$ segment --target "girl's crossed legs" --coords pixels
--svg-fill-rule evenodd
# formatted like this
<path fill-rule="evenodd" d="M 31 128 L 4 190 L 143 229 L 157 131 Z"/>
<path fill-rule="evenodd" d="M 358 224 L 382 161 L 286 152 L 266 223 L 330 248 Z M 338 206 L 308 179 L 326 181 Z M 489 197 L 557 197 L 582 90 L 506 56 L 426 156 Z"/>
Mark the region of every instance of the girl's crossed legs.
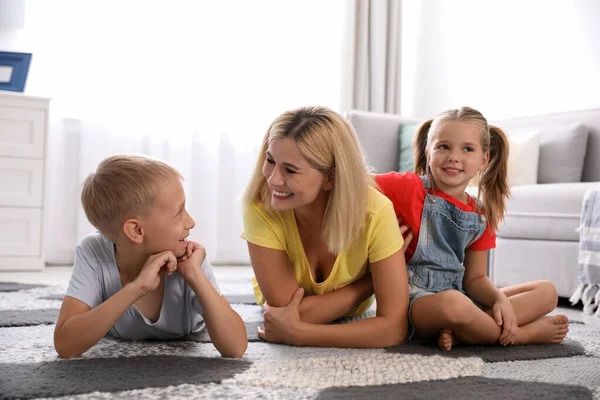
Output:
<path fill-rule="evenodd" d="M 448 290 L 431 295 L 424 296 L 416 300 L 412 307 L 411 318 L 418 335 L 429 338 L 438 337 L 438 344 L 442 349 L 450 350 L 454 342 L 454 336 L 458 341 L 473 344 L 497 344 L 503 327 L 498 326 L 491 313 L 491 309 L 483 311 L 461 292 L 454 290 Z M 559 343 L 564 339 L 568 331 L 568 319 L 565 315 L 549 316 L 544 316 L 555 309 L 558 299 L 554 285 L 548 281 L 536 281 L 507 287 L 500 289 L 508 298 L 514 310 L 518 326 L 517 336 L 514 344 Z"/>

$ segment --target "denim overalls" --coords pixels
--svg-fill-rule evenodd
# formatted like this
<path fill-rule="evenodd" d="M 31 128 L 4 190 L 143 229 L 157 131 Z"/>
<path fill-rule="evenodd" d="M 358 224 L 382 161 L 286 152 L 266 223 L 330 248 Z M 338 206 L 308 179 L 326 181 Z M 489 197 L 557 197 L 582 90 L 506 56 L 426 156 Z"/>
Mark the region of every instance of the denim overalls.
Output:
<path fill-rule="evenodd" d="M 482 235 L 486 228 L 485 216 L 477 213 L 464 211 L 440 197 L 427 191 L 432 188 L 426 176 L 420 176 L 426 191 L 423 209 L 417 246 L 413 256 L 407 266 L 410 298 L 409 309 L 410 332 L 408 338 L 412 340 L 415 330 L 412 322 L 411 313 L 414 302 L 420 297 L 451 289 L 463 292 L 464 262 L 466 249 Z"/>

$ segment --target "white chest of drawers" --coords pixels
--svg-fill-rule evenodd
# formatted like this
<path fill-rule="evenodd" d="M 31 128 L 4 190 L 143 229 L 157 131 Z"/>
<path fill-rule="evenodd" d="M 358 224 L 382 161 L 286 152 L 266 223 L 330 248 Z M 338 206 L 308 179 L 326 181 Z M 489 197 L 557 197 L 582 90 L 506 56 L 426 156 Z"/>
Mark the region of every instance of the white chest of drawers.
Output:
<path fill-rule="evenodd" d="M 46 159 L 46 147 L 48 124 L 49 99 L 28 96 L 20 93 L 0 91 L 0 270 L 11 270 L 18 271 L 44 269 L 43 241 L 45 220 L 44 194 Z"/>

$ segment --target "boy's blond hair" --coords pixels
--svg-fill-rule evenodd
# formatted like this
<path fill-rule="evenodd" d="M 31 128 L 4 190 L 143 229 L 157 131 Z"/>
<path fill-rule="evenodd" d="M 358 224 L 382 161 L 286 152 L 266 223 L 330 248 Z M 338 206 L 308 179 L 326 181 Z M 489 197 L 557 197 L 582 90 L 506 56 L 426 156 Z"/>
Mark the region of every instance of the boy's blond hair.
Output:
<path fill-rule="evenodd" d="M 139 215 L 144 215 L 153 204 L 158 183 L 165 182 L 174 177 L 183 179 L 182 175 L 174 168 L 162 161 L 147 156 L 127 154 L 121 154 L 109 157 L 100 162 L 95 172 L 91 173 L 82 185 L 81 200 L 84 211 L 90 223 L 111 241 L 116 242 L 120 235 L 122 226 L 126 219 Z"/>
<path fill-rule="evenodd" d="M 300 153 L 310 166 L 325 174 L 333 173 L 335 184 L 329 196 L 324 218 L 321 238 L 327 245 L 330 253 L 336 254 L 353 245 L 358 238 L 366 217 L 369 189 L 375 186 L 369 174 L 364 155 L 355 132 L 350 123 L 339 114 L 328 108 L 320 106 L 299 108 L 284 113 L 274 120 L 263 139 L 261 152 L 249 183 L 244 193 L 243 199 L 244 207 L 257 200 L 264 202 L 265 209 L 274 212 L 271 206 L 271 193 L 262 171 L 269 142 L 274 139 L 289 138 L 293 139 Z"/>

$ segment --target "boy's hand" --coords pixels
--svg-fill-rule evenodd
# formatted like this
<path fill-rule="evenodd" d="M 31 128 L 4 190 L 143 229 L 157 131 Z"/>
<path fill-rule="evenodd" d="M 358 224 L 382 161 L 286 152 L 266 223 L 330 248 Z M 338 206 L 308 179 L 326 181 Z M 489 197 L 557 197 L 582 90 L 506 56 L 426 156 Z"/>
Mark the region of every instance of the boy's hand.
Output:
<path fill-rule="evenodd" d="M 150 256 L 144 265 L 141 271 L 134 281 L 133 281 L 144 295 L 155 290 L 158 286 L 160 282 L 160 273 L 165 272 L 169 275 L 173 273 L 177 268 L 177 259 L 171 251 L 165 251 L 160 253 Z"/>
<path fill-rule="evenodd" d="M 184 255 L 178 259 L 177 270 L 180 275 L 187 281 L 190 279 L 194 279 L 194 274 L 202 271 L 201 266 L 206 256 L 205 248 L 197 242 L 189 241 L 186 247 L 186 251 Z"/>

